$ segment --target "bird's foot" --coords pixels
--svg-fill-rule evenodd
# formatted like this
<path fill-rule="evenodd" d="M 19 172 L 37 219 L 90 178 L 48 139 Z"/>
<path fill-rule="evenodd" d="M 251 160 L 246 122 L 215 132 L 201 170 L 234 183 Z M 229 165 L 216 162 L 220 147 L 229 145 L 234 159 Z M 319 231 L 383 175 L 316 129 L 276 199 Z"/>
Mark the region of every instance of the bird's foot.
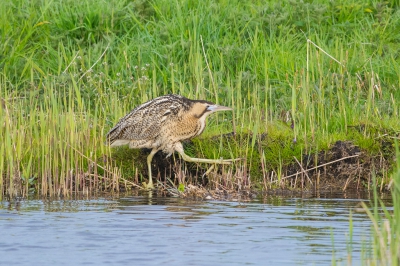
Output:
<path fill-rule="evenodd" d="M 144 190 L 150 190 L 154 189 L 154 186 L 152 182 L 150 181 L 149 183 L 143 182 L 142 181 L 142 186 Z"/>
<path fill-rule="evenodd" d="M 221 164 L 229 164 L 229 165 L 233 163 L 233 162 L 245 160 L 245 158 L 226 159 L 222 159 L 222 158 L 216 163 Z M 203 174 L 203 178 L 204 177 L 210 174 L 213 169 L 214 169 L 215 165 L 216 164 L 212 164 L 210 168 Z"/>

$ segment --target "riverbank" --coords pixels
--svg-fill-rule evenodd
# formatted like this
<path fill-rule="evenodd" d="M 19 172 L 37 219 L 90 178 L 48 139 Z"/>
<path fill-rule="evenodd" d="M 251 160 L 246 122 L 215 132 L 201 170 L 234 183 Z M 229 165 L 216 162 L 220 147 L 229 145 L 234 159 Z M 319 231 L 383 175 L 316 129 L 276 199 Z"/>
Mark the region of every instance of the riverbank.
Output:
<path fill-rule="evenodd" d="M 355 145 L 353 141 L 337 141 L 326 150 L 320 151 L 313 154 L 303 154 L 297 158 L 293 154 L 293 160 L 283 164 L 271 166 L 266 166 L 267 162 L 263 161 L 251 162 L 244 160 L 231 166 L 221 166 L 210 170 L 210 165 L 188 163 L 177 157 L 167 157 L 161 152 L 157 153 L 152 164 L 153 172 L 157 176 L 158 188 L 170 195 L 175 196 L 209 199 L 219 199 L 247 197 L 251 195 L 257 195 L 262 192 L 286 191 L 290 192 L 303 191 L 372 191 L 373 178 L 377 178 L 377 189 L 381 192 L 389 191 L 393 181 L 390 175 L 395 162 L 394 142 L 392 137 L 384 136 L 377 138 L 375 144 L 379 146 L 378 153 L 372 153 Z M 135 171 L 142 173 L 142 178 L 137 177 L 133 182 L 138 185 L 147 178 L 146 174 L 147 170 L 146 160 L 148 151 L 134 151 L 127 148 L 121 148 L 114 151 L 114 163 L 119 164 L 122 171 L 129 171 L 133 160 L 140 169 Z M 257 148 L 253 150 L 252 158 L 265 158 L 269 148 L 268 141 L 257 143 Z M 232 147 L 234 143 L 240 142 L 240 136 L 228 135 L 226 144 Z M 184 146 L 193 151 L 195 145 L 192 141 Z M 273 169 L 280 166 L 281 177 L 277 175 Z M 278 154 L 282 154 L 282 149 L 269 150 Z M 249 171 L 250 165 L 259 171 Z M 127 189 L 135 187 L 128 184 Z M 208 147 L 212 146 L 211 142 L 207 142 Z M 258 137 L 266 139 L 266 135 Z M 196 156 L 202 153 L 194 152 Z"/>

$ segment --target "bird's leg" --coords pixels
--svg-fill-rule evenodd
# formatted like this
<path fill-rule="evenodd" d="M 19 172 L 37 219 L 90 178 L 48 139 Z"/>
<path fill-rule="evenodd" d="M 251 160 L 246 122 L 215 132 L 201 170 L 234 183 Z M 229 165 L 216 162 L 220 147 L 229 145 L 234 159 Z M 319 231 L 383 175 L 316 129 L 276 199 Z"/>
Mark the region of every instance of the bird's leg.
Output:
<path fill-rule="evenodd" d="M 215 164 L 230 164 L 233 162 L 237 161 L 242 160 L 241 158 L 233 159 L 209 159 L 197 158 L 193 158 L 189 156 L 184 153 L 183 149 L 177 149 L 177 150 L 184 160 L 190 162 L 206 163 Z"/>
<path fill-rule="evenodd" d="M 152 180 L 152 178 L 151 163 L 154 155 L 156 154 L 158 150 L 154 148 L 153 149 L 150 153 L 147 158 L 148 171 L 149 175 L 149 180 L 147 185 L 144 181 L 143 184 L 144 188 L 147 189 L 152 189 L 154 188 Z"/>

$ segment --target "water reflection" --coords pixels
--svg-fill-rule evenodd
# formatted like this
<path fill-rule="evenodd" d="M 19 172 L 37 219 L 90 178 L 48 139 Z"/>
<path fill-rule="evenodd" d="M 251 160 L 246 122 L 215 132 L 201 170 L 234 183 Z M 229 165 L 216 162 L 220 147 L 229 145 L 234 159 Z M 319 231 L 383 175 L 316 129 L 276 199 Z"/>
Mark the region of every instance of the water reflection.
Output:
<path fill-rule="evenodd" d="M 143 265 L 217 265 L 241 265 L 245 264 L 266 265 L 322 265 L 331 264 L 333 255 L 339 264 L 347 265 L 347 241 L 349 237 L 349 211 L 358 207 L 361 200 L 368 201 L 360 195 L 349 196 L 340 198 L 338 194 L 319 194 L 299 196 L 287 195 L 263 196 L 252 202 L 191 201 L 175 198 L 167 198 L 145 193 L 145 194 L 115 198 L 110 196 L 96 199 L 66 200 L 37 200 L 6 202 L 0 202 L 0 264 L 11 265 L 55 264 L 60 265 L 79 265 L 83 264 L 104 265 L 132 264 Z M 364 213 L 353 213 L 353 248 L 352 261 L 354 266 L 362 264 L 360 256 L 362 248 L 362 242 L 369 238 L 368 232 L 371 224 Z"/>

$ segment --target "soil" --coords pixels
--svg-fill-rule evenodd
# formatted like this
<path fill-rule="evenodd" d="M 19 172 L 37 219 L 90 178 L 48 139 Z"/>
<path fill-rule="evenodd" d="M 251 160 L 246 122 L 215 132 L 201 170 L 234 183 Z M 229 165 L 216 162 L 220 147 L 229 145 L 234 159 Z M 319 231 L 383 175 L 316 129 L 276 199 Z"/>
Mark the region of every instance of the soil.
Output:
<path fill-rule="evenodd" d="M 372 176 L 380 177 L 387 173 L 390 168 L 394 158 L 385 158 L 391 156 L 382 154 L 373 156 L 361 149 L 350 141 L 337 141 L 329 150 L 319 152 L 317 155 L 304 155 L 301 166 L 297 163 L 288 167 L 288 175 L 292 180 L 300 176 L 304 182 L 312 182 L 320 189 L 335 189 L 339 190 L 354 189 L 358 190 L 368 188 L 372 183 Z M 304 177 L 306 172 L 309 177 Z M 316 168 L 313 170 L 306 170 Z"/>
<path fill-rule="evenodd" d="M 209 165 L 183 162 L 176 154 L 166 158 L 165 154 L 158 152 L 152 160 L 152 167 L 154 182 L 160 181 L 159 188 L 171 195 L 193 198 L 214 199 L 244 198 L 253 197 L 261 191 L 267 191 L 271 193 L 284 190 L 289 191 L 362 191 L 372 188 L 374 174 L 377 177 L 387 177 L 395 160 L 394 155 L 393 141 L 382 140 L 380 153 L 372 155 L 367 151 L 360 148 L 351 141 L 336 141 L 329 149 L 313 154 L 303 154 L 302 158 L 290 165 L 284 166 L 280 183 L 266 184 L 261 181 L 250 180 L 249 173 L 245 162 L 241 167 L 236 166 L 234 172 L 221 167 L 206 175 Z M 135 156 L 141 165 L 140 173 L 147 179 L 147 170 L 146 159 L 150 150 L 141 150 Z M 178 191 L 177 187 L 182 183 L 186 184 L 184 190 Z M 387 190 L 386 185 L 378 184 L 381 191 Z M 125 151 L 130 152 L 131 148 Z"/>

